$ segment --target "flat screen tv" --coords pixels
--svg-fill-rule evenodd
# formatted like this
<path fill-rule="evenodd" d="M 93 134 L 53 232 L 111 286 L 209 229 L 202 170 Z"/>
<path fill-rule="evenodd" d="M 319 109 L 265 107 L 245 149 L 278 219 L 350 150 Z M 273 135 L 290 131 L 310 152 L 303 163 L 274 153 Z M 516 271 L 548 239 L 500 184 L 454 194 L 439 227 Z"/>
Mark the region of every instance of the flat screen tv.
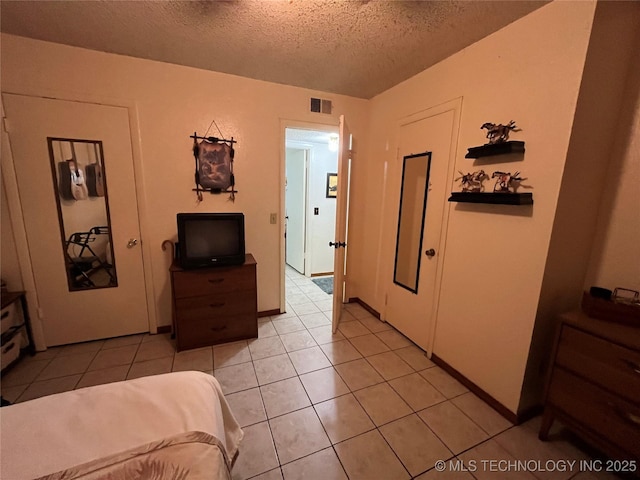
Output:
<path fill-rule="evenodd" d="M 226 265 L 239 265 L 244 263 L 245 257 L 244 215 L 240 213 L 178 213 L 177 218 L 178 241 L 177 254 L 179 263 L 182 268 L 188 269 Z"/>

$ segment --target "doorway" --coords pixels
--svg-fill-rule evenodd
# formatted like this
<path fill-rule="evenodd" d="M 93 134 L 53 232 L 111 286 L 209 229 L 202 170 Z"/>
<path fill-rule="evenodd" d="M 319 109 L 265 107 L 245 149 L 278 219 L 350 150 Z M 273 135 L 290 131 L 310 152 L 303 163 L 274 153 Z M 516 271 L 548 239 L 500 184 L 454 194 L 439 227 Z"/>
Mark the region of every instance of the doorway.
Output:
<path fill-rule="evenodd" d="M 285 306 L 287 311 L 291 310 L 300 315 L 323 312 L 330 318 L 332 300 L 334 249 L 328 245 L 334 240 L 336 208 L 336 198 L 332 183 L 337 173 L 338 151 L 338 136 L 336 127 L 327 127 L 323 129 L 287 128 L 285 130 L 285 211 L 284 215 L 285 259 Z"/>

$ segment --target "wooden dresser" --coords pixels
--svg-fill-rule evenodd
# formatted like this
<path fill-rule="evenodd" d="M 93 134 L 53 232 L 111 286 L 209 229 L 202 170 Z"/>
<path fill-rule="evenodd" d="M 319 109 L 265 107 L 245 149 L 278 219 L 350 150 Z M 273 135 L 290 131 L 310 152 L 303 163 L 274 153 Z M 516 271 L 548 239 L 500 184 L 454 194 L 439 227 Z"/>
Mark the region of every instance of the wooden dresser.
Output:
<path fill-rule="evenodd" d="M 617 459 L 640 460 L 640 328 L 633 326 L 593 319 L 580 312 L 571 312 L 560 316 L 561 321 L 553 353 L 551 369 L 545 393 L 545 406 L 539 438 L 545 441 L 555 417 L 577 434 L 607 455 Z"/>
<path fill-rule="evenodd" d="M 243 265 L 184 270 L 176 262 L 170 267 L 172 290 L 173 326 L 178 351 L 244 339 L 257 337 L 257 307 L 256 262 L 251 254 L 247 254 Z"/>

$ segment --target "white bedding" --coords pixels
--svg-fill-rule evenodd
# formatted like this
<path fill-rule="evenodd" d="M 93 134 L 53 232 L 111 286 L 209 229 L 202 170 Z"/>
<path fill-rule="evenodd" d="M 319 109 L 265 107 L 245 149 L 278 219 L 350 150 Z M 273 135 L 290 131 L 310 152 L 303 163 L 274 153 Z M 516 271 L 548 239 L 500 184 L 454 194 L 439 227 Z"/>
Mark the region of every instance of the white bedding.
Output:
<path fill-rule="evenodd" d="M 227 460 L 231 461 L 235 456 L 243 433 L 230 410 L 217 381 L 210 375 L 200 372 L 176 372 L 76 390 L 41 398 L 0 409 L 1 442 L 0 477 L 9 480 L 31 479 L 50 474 L 189 432 L 202 432 L 217 438 Z"/>

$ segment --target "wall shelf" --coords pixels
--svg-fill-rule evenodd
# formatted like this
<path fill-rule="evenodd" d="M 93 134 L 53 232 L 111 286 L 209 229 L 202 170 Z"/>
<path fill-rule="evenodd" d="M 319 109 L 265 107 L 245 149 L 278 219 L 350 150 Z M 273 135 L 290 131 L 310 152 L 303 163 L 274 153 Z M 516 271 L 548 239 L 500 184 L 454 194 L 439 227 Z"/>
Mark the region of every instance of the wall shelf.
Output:
<path fill-rule="evenodd" d="M 480 146 L 468 148 L 468 152 L 465 156 L 465 158 L 479 158 L 489 156 L 500 155 L 512 153 L 525 153 L 525 142 L 521 141 L 507 141 L 507 142 L 492 144 L 488 144 Z"/>
<path fill-rule="evenodd" d="M 491 192 L 487 193 L 481 192 L 452 192 L 451 197 L 447 200 L 450 202 L 473 203 L 494 204 L 519 205 L 529 205 L 533 204 L 532 193 L 497 193 Z"/>

